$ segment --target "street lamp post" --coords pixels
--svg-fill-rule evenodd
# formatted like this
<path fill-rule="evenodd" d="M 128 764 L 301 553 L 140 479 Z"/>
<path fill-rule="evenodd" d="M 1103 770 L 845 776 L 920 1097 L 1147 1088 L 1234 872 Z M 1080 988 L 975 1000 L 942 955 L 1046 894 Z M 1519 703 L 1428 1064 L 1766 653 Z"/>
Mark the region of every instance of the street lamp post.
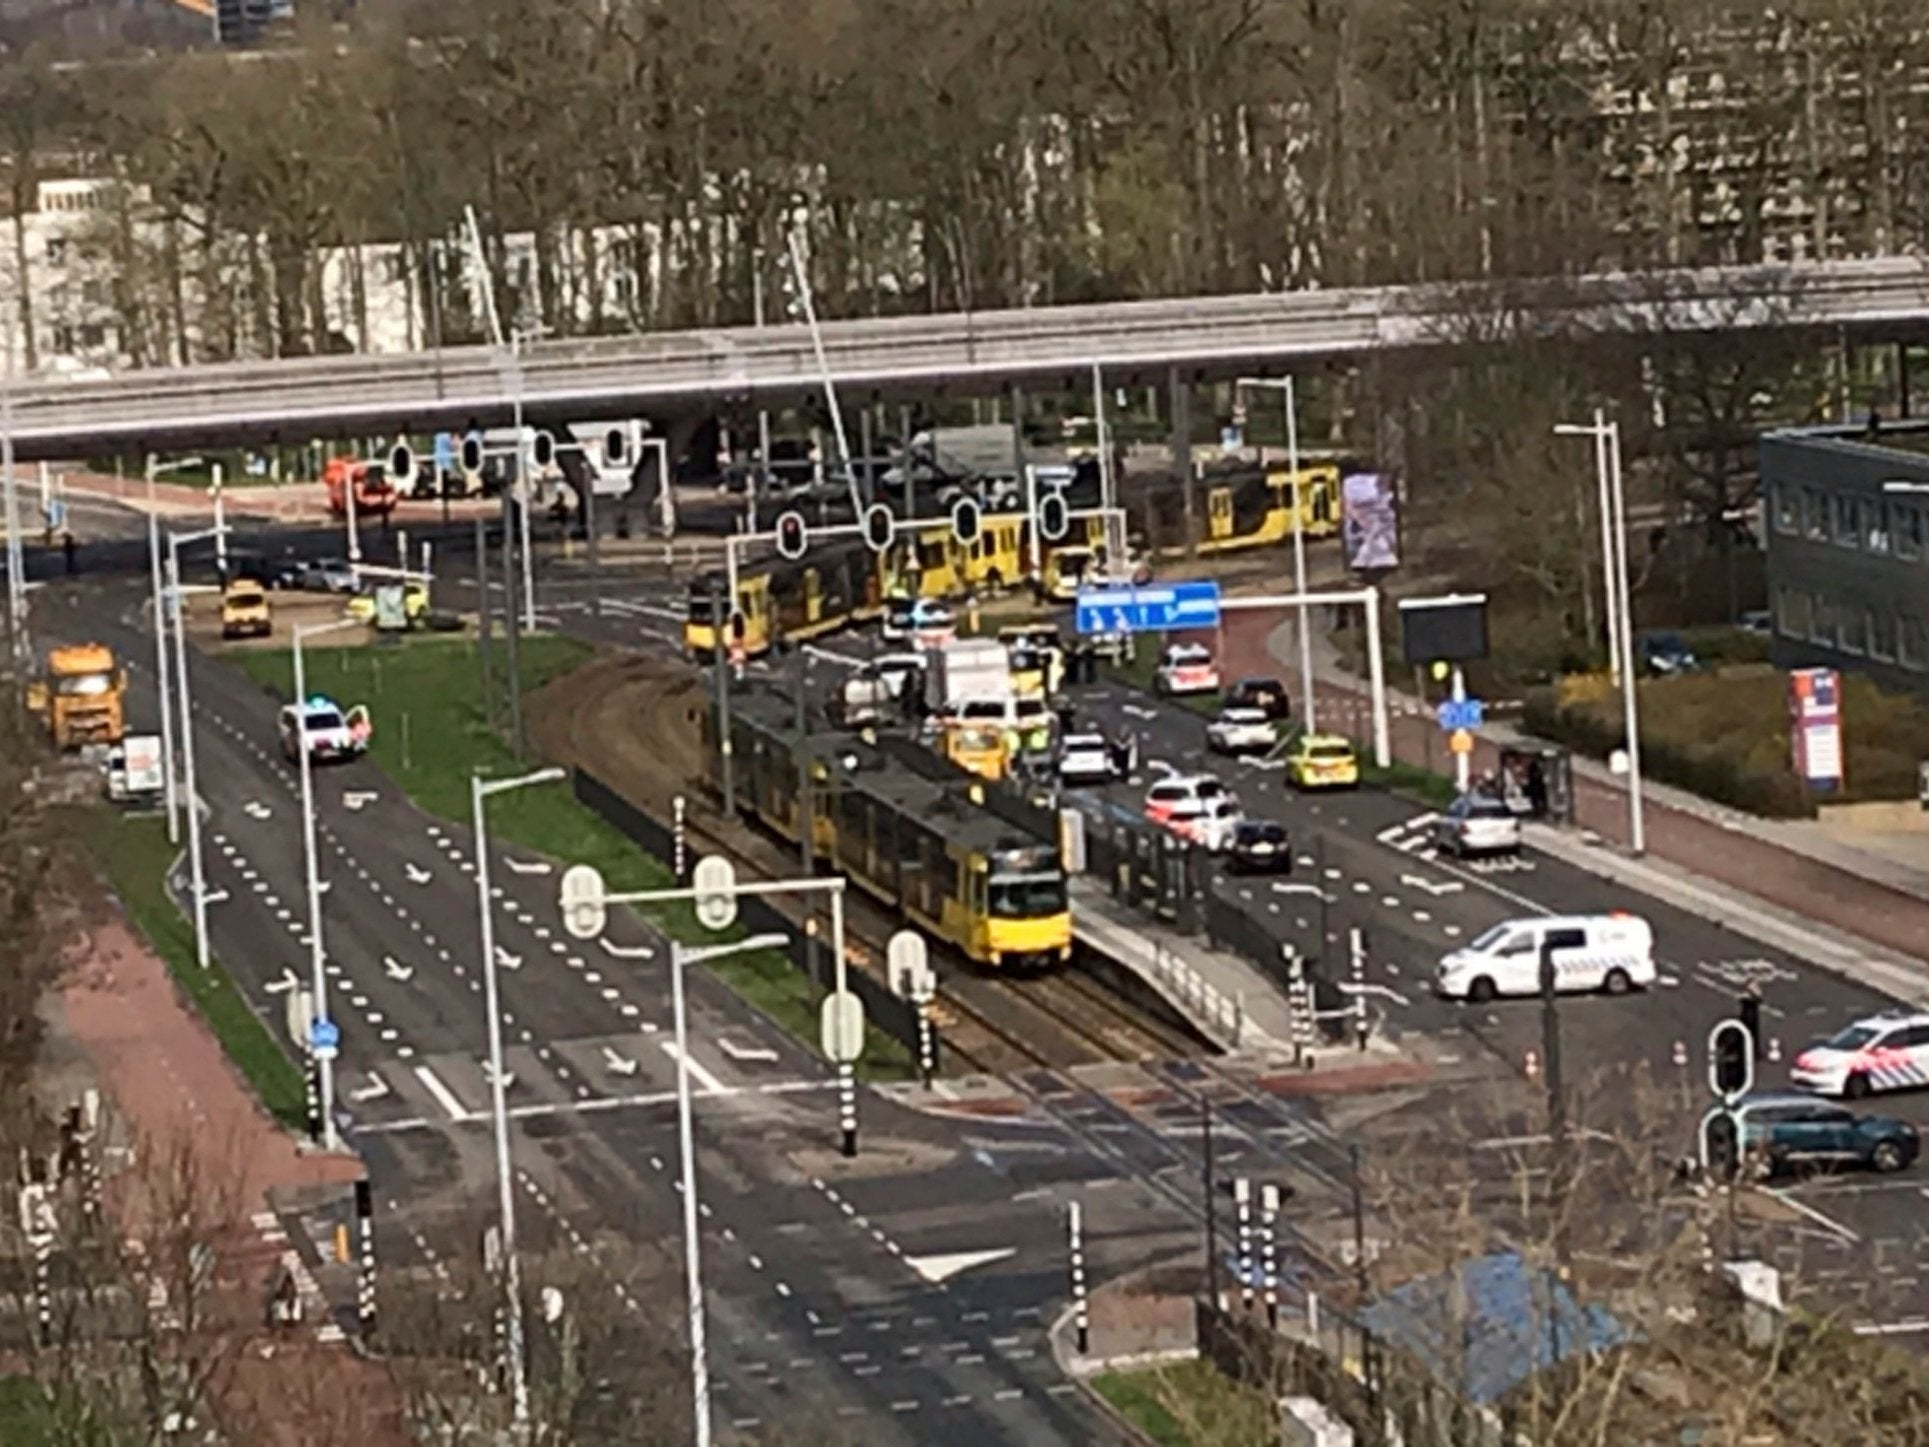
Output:
<path fill-rule="evenodd" d="M 188 458 L 162 464 L 150 453 L 145 464 L 148 518 L 148 540 L 153 600 L 153 614 L 156 648 L 156 670 L 161 729 L 164 772 L 164 801 L 170 845 L 179 842 L 179 830 L 176 779 L 177 768 L 174 739 L 168 637 L 168 614 L 163 582 L 162 548 L 154 488 L 156 480 L 162 474 L 199 465 L 200 458 Z"/>
<path fill-rule="evenodd" d="M 191 695 L 185 635 L 185 593 L 181 581 L 179 555 L 180 547 L 220 535 L 221 529 L 213 528 L 184 534 L 168 533 L 167 579 L 170 609 L 174 620 L 175 667 L 179 713 L 182 725 L 181 746 L 185 800 L 187 814 L 197 961 L 203 969 L 210 964 L 206 919 L 207 894 L 202 851 L 193 733 Z"/>
<path fill-rule="evenodd" d="M 551 767 L 509 779 L 487 781 L 472 775 L 472 802 L 480 931 L 490 1069 L 491 1104 L 494 1134 L 507 1328 L 506 1354 L 514 1421 L 519 1430 L 526 1430 L 531 1412 L 523 1350 L 523 1321 L 515 1237 L 515 1210 L 511 1169 L 498 980 L 493 929 L 493 909 L 489 869 L 485 801 L 493 795 L 520 788 L 560 781 L 567 777 L 566 770 Z"/>
<path fill-rule="evenodd" d="M 1597 409 L 1591 424 L 1557 424 L 1555 434 L 1563 436 L 1588 436 L 1595 440 L 1597 467 L 1600 476 L 1604 558 L 1610 647 L 1622 694 L 1628 770 L 1629 848 L 1636 856 L 1645 853 L 1645 827 L 1639 735 L 1638 699 L 1627 548 L 1624 481 L 1622 473 L 1619 426 Z"/>
<path fill-rule="evenodd" d="M 521 553 L 522 591 L 522 630 L 532 633 L 536 627 L 533 581 L 528 463 L 528 443 L 525 436 L 524 387 L 521 360 L 523 344 L 541 336 L 546 329 L 539 325 L 519 325 L 510 332 L 509 359 L 510 375 L 513 386 L 513 425 L 516 441 L 515 474 L 518 511 L 518 543 Z"/>
<path fill-rule="evenodd" d="M 1282 379 L 1243 377 L 1236 380 L 1235 390 L 1250 388 L 1283 391 L 1284 397 L 1287 450 L 1288 484 L 1291 506 L 1296 591 L 1303 595 L 1308 589 L 1297 423 L 1296 386 L 1291 375 Z M 1302 608 L 1294 613 L 1302 682 L 1304 728 L 1309 733 L 1316 730 L 1316 689 L 1314 680 L 1311 620 Z"/>
<path fill-rule="evenodd" d="M 356 619 L 345 618 L 324 623 L 298 626 L 293 631 L 294 704 L 296 711 L 296 734 L 301 802 L 306 891 L 309 917 L 310 979 L 314 1016 L 318 1021 L 329 1018 L 317 832 L 307 720 L 307 690 L 304 643 L 310 637 L 359 625 Z M 334 1075 L 332 1055 L 317 1050 L 321 1112 L 321 1146 L 333 1150 L 338 1143 L 334 1122 Z"/>
<path fill-rule="evenodd" d="M 27 656 L 24 561 L 15 473 L 13 384 L 15 327 L 9 313 L 5 339 L 4 373 L 0 377 L 0 473 L 4 473 L 4 518 L 6 530 L 5 557 L 7 570 L 9 639 L 16 664 L 24 663 Z"/>

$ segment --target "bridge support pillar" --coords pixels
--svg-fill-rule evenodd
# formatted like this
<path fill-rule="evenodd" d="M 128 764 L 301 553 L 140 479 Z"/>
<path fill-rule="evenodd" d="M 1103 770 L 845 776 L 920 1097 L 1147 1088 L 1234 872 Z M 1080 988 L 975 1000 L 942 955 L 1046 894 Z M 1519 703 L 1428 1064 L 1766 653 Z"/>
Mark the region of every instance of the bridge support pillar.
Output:
<path fill-rule="evenodd" d="M 1196 520 L 1196 493 L 1193 463 L 1191 418 L 1192 382 L 1179 366 L 1168 370 L 1168 410 L 1171 424 L 1170 445 L 1173 471 L 1182 489 L 1185 542 L 1188 555 L 1196 554 L 1198 539 Z"/>

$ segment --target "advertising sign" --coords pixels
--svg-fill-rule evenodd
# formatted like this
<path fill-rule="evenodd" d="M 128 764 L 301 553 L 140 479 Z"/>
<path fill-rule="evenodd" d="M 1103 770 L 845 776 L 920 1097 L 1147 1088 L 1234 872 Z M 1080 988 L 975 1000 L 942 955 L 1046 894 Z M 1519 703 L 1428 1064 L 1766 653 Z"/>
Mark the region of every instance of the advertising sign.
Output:
<path fill-rule="evenodd" d="M 385 584 L 375 590 L 375 625 L 378 631 L 389 632 L 405 631 L 407 627 L 406 604 L 406 593 L 404 587 L 398 584 Z"/>
<path fill-rule="evenodd" d="M 162 758 L 162 741 L 157 734 L 127 734 L 122 741 L 125 790 L 132 795 L 159 793 L 163 790 L 165 781 Z"/>
<path fill-rule="evenodd" d="M 1344 478 L 1342 484 L 1342 534 L 1345 560 L 1350 570 L 1363 571 L 1394 568 L 1399 563 L 1399 544 L 1397 499 L 1392 479 L 1382 474 L 1354 474 Z"/>
<path fill-rule="evenodd" d="M 1795 769 L 1814 789 L 1831 790 L 1840 787 L 1844 776 L 1840 710 L 1840 678 L 1837 671 L 1826 667 L 1792 670 L 1789 681 L 1789 696 L 1792 751 Z"/>

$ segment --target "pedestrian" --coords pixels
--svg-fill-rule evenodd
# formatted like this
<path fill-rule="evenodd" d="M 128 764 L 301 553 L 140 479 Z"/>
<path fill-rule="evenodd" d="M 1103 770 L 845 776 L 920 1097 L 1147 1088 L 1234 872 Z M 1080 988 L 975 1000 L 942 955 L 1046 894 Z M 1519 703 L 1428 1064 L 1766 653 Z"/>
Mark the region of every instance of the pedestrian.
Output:
<path fill-rule="evenodd" d="M 1537 820 L 1545 820 L 1548 816 L 1548 790 L 1544 760 L 1537 754 L 1530 762 L 1527 773 L 1526 790 L 1531 816 Z"/>
<path fill-rule="evenodd" d="M 77 572 L 77 542 L 71 530 L 65 530 L 62 537 L 62 549 L 66 573 L 71 576 Z"/>

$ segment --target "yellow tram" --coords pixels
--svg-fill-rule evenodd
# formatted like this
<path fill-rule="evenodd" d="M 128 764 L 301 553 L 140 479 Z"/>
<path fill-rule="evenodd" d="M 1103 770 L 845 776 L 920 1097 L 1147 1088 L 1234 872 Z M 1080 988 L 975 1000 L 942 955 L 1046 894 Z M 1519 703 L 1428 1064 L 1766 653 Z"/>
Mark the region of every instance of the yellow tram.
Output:
<path fill-rule="evenodd" d="M 1054 968 L 1069 959 L 1073 941 L 1068 886 L 1057 840 L 985 807 L 982 782 L 912 740 L 823 731 L 807 738 L 814 848 L 864 889 L 905 918 L 985 967 L 1015 971 Z M 800 841 L 799 747 L 792 699 L 755 683 L 731 701 L 732 756 L 741 806 L 786 839 Z M 705 717 L 708 761 L 713 780 L 720 772 L 714 717 Z"/>

